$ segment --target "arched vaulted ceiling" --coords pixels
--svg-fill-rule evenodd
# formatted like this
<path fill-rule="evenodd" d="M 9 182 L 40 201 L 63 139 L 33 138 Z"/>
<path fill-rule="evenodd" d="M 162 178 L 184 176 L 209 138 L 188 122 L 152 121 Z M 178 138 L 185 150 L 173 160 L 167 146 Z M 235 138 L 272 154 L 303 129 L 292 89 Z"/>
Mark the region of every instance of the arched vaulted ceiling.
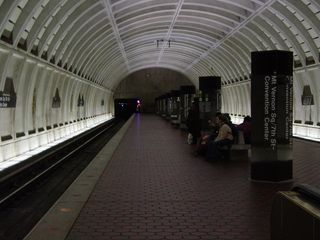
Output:
<path fill-rule="evenodd" d="M 280 49 L 294 51 L 295 68 L 304 68 L 310 65 L 319 65 L 320 31 L 320 0 L 0 0 L 0 28 L 1 40 L 12 47 L 20 49 L 45 60 L 105 88 L 114 89 L 124 77 L 138 70 L 151 67 L 169 68 L 183 73 L 196 82 L 199 75 L 220 75 L 225 85 L 250 79 L 250 52 L 258 50 Z"/>

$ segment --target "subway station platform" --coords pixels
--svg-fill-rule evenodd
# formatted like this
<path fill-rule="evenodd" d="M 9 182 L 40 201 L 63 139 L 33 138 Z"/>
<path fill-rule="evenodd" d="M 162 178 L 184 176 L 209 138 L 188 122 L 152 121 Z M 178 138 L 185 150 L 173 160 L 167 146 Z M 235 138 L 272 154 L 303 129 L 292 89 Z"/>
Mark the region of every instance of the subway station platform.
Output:
<path fill-rule="evenodd" d="M 74 214 L 75 223 L 68 223 L 72 227 L 65 238 L 70 240 L 93 239 L 97 240 L 134 239 L 140 240 L 167 239 L 206 239 L 214 240 L 243 239 L 266 240 L 270 239 L 270 217 L 272 201 L 277 191 L 282 190 L 288 190 L 296 183 L 307 183 L 319 187 L 320 179 L 318 158 L 320 148 L 320 144 L 294 139 L 294 183 L 278 184 L 255 183 L 248 180 L 250 164 L 245 160 L 208 162 L 201 158 L 192 156 L 192 147 L 186 143 L 186 134 L 172 127 L 170 123 L 155 115 L 136 115 L 124 135 L 103 172 L 97 183 L 92 185 L 93 190 L 78 216 Z M 41 228 L 44 232 L 29 236 L 27 239 L 60 239 L 64 239 L 57 232 L 59 227 L 52 225 L 48 219 L 37 225 L 46 224 L 45 228 Z M 60 213 L 52 217 L 61 224 L 65 224 Z M 32 232 L 41 231 L 36 229 Z M 63 209 L 68 212 L 67 208 Z"/>

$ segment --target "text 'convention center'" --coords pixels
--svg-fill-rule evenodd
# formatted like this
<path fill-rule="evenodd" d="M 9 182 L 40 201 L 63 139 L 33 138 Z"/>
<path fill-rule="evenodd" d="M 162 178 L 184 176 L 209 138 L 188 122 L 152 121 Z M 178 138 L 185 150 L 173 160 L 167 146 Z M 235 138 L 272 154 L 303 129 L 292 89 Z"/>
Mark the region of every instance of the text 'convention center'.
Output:
<path fill-rule="evenodd" d="M 0 240 L 320 240 L 320 0 L 0 0 Z"/>

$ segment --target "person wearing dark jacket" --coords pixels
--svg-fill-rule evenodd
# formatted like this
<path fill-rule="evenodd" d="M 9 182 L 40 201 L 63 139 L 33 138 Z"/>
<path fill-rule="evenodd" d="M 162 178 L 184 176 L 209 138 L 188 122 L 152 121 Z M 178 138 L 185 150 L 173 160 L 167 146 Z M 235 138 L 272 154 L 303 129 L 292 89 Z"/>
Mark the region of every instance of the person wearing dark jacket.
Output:
<path fill-rule="evenodd" d="M 200 120 L 199 107 L 198 102 L 193 102 L 192 105 L 191 109 L 189 111 L 186 124 L 187 124 L 188 132 L 192 134 L 192 144 L 197 144 L 197 142 L 201 135 L 201 124 Z"/>
<path fill-rule="evenodd" d="M 219 130 L 218 135 L 214 140 L 215 141 L 210 141 L 208 144 L 208 149 L 206 153 L 206 159 L 209 160 L 217 160 L 222 158 L 221 148 L 224 146 L 231 146 L 233 142 L 233 139 L 232 130 L 229 125 L 227 117 L 225 115 L 221 115 L 219 116 L 218 117 L 218 125 L 220 126 Z"/>
<path fill-rule="evenodd" d="M 243 121 L 243 123 L 239 124 L 237 127 L 238 130 L 243 132 L 243 135 L 245 144 L 251 144 L 251 118 L 250 116 L 246 116 Z"/>
<path fill-rule="evenodd" d="M 202 136 L 197 146 L 197 148 L 195 152 L 194 153 L 195 156 L 201 155 L 205 155 L 205 154 L 207 150 L 208 144 L 210 141 L 214 141 L 214 140 L 218 135 L 220 126 L 218 124 L 218 119 L 221 114 L 222 116 L 222 113 L 221 112 L 217 112 L 212 118 L 212 119 L 208 121 L 210 128 L 210 133 L 207 134 Z"/>

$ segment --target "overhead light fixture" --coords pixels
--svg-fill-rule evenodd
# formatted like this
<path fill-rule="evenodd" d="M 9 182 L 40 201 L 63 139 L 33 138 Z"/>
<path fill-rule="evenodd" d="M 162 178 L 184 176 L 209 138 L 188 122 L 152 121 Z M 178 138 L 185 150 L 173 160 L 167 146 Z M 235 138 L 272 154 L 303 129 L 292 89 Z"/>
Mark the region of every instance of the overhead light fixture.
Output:
<path fill-rule="evenodd" d="M 156 39 L 156 43 L 157 49 L 159 47 L 161 43 L 167 43 L 167 45 L 170 49 L 171 46 L 171 43 L 175 40 L 169 39 L 168 40 L 162 39 L 158 39 L 157 41 Z"/>

